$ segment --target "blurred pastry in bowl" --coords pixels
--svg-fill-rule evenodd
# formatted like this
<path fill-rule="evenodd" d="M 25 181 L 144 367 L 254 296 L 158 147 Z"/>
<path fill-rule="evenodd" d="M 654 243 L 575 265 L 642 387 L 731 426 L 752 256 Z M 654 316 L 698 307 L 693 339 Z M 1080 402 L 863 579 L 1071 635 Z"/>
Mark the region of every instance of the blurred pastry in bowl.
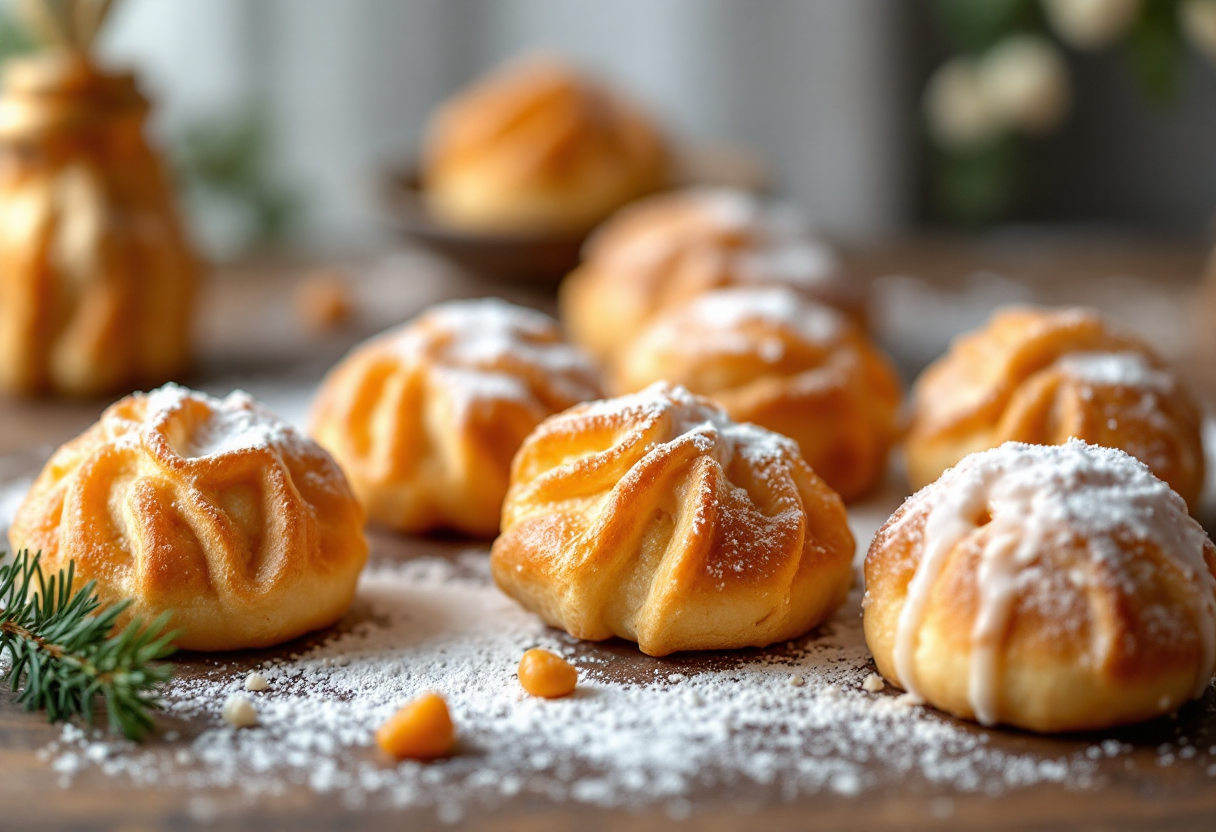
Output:
<path fill-rule="evenodd" d="M 719 402 L 735 421 L 754 423 L 794 439 L 810 467 L 848 503 L 864 495 L 879 482 L 885 470 L 889 450 L 898 437 L 898 414 L 902 398 L 900 381 L 890 362 L 862 331 L 842 313 L 784 287 L 743 287 L 710 291 L 684 304 L 659 312 L 635 338 L 616 353 L 609 378 L 615 392 L 635 392 L 658 380 L 667 380 Z"/>
<path fill-rule="evenodd" d="M 1056 447 L 1013 443 L 969 456 L 906 502 L 877 534 L 865 560 L 864 633 L 879 670 L 889 681 L 942 710 L 989 725 L 1001 723 L 1041 732 L 1096 730 L 1162 716 L 1207 691 L 1216 659 L 1216 549 L 1200 525 L 1188 515 L 1186 503 L 1144 464 L 1121 451 L 1072 440 Z"/>
<path fill-rule="evenodd" d="M 421 186 L 429 209 L 438 221 L 470 232 L 509 235 L 563 235 L 583 233 L 623 204 L 665 186 L 668 178 L 668 156 L 663 138 L 649 116 L 632 101 L 554 57 L 534 56 L 508 65 L 451 99 L 434 114 L 427 128 L 421 160 Z"/>
<path fill-rule="evenodd" d="M 181 629 L 178 647 L 197 650 L 228 650 L 271 646 L 334 623 L 346 613 L 367 556 L 363 512 L 331 456 L 241 392 L 218 399 L 170 384 L 151 393 L 130 395 L 108 408 L 96 424 L 53 454 L 17 513 L 9 533 L 12 548 L 42 552 L 43 566 L 54 572 L 74 560 L 77 578 L 97 581 L 97 593 L 104 604 L 134 599 L 124 616 L 137 615 L 149 619 L 173 609 L 172 627 Z"/>
<path fill-rule="evenodd" d="M 1182 384 L 1138 338 L 1121 331 L 1097 313 L 1087 310 L 1014 307 L 998 311 L 984 328 L 956 339 L 947 354 L 925 370 L 914 386 L 912 420 L 906 443 L 907 472 L 914 487 L 924 486 L 968 454 L 1012 441 L 1058 445 L 1071 437 L 1123 450 L 1144 462 L 1194 508 L 1202 490 L 1205 468 L 1200 410 Z"/>
<path fill-rule="evenodd" d="M 645 654 L 660 656 L 679 651 L 761 646 L 798 637 L 824 621 L 842 603 L 851 584 L 854 544 L 842 502 L 804 462 L 794 441 L 757 426 L 735 423 L 716 404 L 661 382 L 637 394 L 577 406 L 545 421 L 528 437 L 513 463 L 511 485 L 503 510 L 503 531 L 492 547 L 491 570 L 499 587 L 549 624 L 584 639 L 601 640 L 615 636 L 635 641 Z"/>
<path fill-rule="evenodd" d="M 558 323 L 543 313 L 495 299 L 441 303 L 410 322 L 358 346 L 329 373 L 316 396 L 312 416 L 312 435 L 338 459 L 372 520 L 402 531 L 417 533 L 446 529 L 488 538 L 497 532 L 512 456 L 535 426 L 552 414 L 601 395 L 597 372 L 587 357 L 564 341 Z"/>
<path fill-rule="evenodd" d="M 746 192 L 730 189 L 697 188 L 656 196 L 627 207 L 594 233 L 584 248 L 584 261 L 562 284 L 559 297 L 562 317 L 574 341 L 602 360 L 629 343 L 655 314 L 710 290 L 740 285 L 785 286 L 861 317 L 862 298 L 843 271 L 833 250 L 811 233 L 801 215 L 790 205 L 766 202 Z"/>

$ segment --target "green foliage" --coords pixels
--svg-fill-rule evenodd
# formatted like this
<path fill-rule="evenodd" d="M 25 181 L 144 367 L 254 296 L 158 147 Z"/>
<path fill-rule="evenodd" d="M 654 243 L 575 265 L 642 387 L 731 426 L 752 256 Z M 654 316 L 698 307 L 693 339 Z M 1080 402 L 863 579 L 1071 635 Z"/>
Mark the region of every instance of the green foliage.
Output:
<path fill-rule="evenodd" d="M 1011 134 L 979 147 L 963 151 L 945 151 L 935 149 L 930 160 L 933 188 L 933 198 L 945 216 L 953 222 L 963 225 L 981 225 L 998 220 L 1009 213 L 1017 194 L 1017 179 L 1021 164 L 1019 143 Z"/>
<path fill-rule="evenodd" d="M 1031 25 L 1038 19 L 1038 0 L 932 0 L 932 14 L 937 28 L 952 48 L 961 52 L 974 53 L 986 50 L 1012 31 Z"/>
<path fill-rule="evenodd" d="M 250 105 L 223 116 L 198 121 L 185 130 L 172 145 L 172 153 L 179 177 L 188 188 L 198 191 L 206 198 L 226 204 L 243 215 L 249 227 L 250 243 L 266 243 L 282 238 L 298 215 L 302 204 L 299 194 L 280 180 L 273 172 L 275 137 L 264 107 Z"/>
<path fill-rule="evenodd" d="M 1145 0 L 1140 16 L 1127 38 L 1127 48 L 1132 67 L 1144 92 L 1152 99 L 1161 104 L 1171 103 L 1176 97 L 1181 83 L 1186 46 L 1179 22 L 1179 0 Z"/>
<path fill-rule="evenodd" d="M 45 579 L 37 556 L 23 550 L 0 570 L 0 656 L 7 653 L 11 663 L 4 674 L 26 710 L 45 710 L 51 722 L 82 716 L 93 725 L 98 698 L 105 707 L 109 730 L 137 741 L 153 724 L 149 713 L 161 705 L 155 688 L 171 679 L 174 667 L 157 661 L 171 654 L 176 632 L 166 632 L 170 614 L 166 613 L 146 626 L 137 618 L 115 636 L 110 634 L 129 601 L 102 609 L 92 580 L 78 590 L 74 588 L 74 561 L 65 570 Z"/>
<path fill-rule="evenodd" d="M 23 28 L 4 9 L 0 8 L 0 62 L 10 57 L 29 51 L 33 48 L 33 44 Z"/>

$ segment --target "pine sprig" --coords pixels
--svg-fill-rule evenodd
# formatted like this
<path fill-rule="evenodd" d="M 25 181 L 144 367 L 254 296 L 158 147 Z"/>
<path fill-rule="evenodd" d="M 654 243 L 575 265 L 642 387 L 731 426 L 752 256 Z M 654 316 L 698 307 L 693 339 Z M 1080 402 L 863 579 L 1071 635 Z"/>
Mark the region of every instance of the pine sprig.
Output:
<path fill-rule="evenodd" d="M 165 613 L 146 626 L 136 617 L 119 634 L 109 635 L 130 600 L 101 609 L 94 580 L 74 589 L 74 562 L 48 578 L 43 575 L 38 554 L 21 551 L 10 564 L 0 566 L 0 657 L 7 653 L 12 663 L 4 674 L 25 710 L 46 710 L 50 722 L 82 716 L 93 725 L 98 697 L 105 706 L 109 730 L 136 741 L 154 725 L 149 712 L 162 706 L 156 687 L 172 678 L 173 666 L 157 661 L 171 654 L 177 632 L 165 632 L 171 613 Z"/>

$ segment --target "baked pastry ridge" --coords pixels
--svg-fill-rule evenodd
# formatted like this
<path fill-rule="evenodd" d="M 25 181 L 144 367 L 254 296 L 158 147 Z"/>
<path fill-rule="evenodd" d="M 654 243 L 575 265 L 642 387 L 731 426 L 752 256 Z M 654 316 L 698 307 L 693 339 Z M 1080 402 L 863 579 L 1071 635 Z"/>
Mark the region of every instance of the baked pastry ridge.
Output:
<path fill-rule="evenodd" d="M 1192 506 L 1197 502 L 1205 475 L 1200 411 L 1184 387 L 1141 340 L 1120 331 L 1098 313 L 1081 309 L 1057 310 L 1015 307 L 998 311 L 984 328 L 958 338 L 947 354 L 925 370 L 913 389 L 913 415 L 905 447 L 909 478 L 914 487 L 924 486 L 966 455 L 1012 441 L 1059 445 L 1070 437 L 1124 450 L 1145 462 Z"/>
<path fill-rule="evenodd" d="M 715 404 L 661 382 L 637 394 L 576 406 L 543 422 L 524 443 L 513 464 L 511 485 L 503 510 L 503 531 L 492 547 L 491 566 L 495 580 L 506 593 L 550 623 L 580 638 L 600 640 L 615 636 L 637 641 L 642 652 L 658 656 L 678 651 L 759 646 L 798 637 L 823 621 L 843 602 L 852 581 L 853 542 L 841 500 L 805 464 L 792 440 L 755 426 L 734 423 Z"/>
<path fill-rule="evenodd" d="M 531 56 L 508 65 L 445 103 L 430 120 L 424 142 L 421 173 L 428 206 L 438 218 L 456 227 L 492 233 L 579 233 L 587 230 L 625 202 L 661 188 L 667 181 L 669 162 L 664 140 L 648 115 L 626 98 L 559 59 L 549 56 Z"/>
<path fill-rule="evenodd" d="M 874 539 L 866 558 L 865 633 L 880 672 L 890 681 L 943 710 L 987 724 L 1004 723 L 1043 732 L 1096 729 L 1153 718 L 1204 694 L 1216 659 L 1216 550 L 1201 526 L 1189 516 L 1184 501 L 1142 463 L 1123 452 L 1072 440 L 1056 447 L 1011 443 L 971 456 L 905 502 Z"/>
<path fill-rule="evenodd" d="M 814 235 L 800 213 L 785 203 L 766 202 L 747 192 L 721 188 L 695 188 L 654 196 L 627 206 L 602 225 L 585 245 L 582 265 L 568 276 L 560 288 L 559 299 L 563 319 L 576 343 L 602 360 L 627 343 L 662 309 L 681 304 L 708 290 L 733 286 L 786 286 L 860 318 L 863 299 L 848 279 L 833 249 Z"/>
<path fill-rule="evenodd" d="M 177 642 L 183 649 L 224 650 L 270 646 L 334 623 L 345 614 L 367 556 L 362 511 L 332 458 L 241 391 L 219 399 L 171 384 L 147 394 L 134 394 L 109 407 L 94 426 L 60 448 L 46 465 L 16 515 L 9 534 L 12 547 L 41 551 L 44 567 L 54 572 L 73 560 L 79 580 L 96 580 L 99 597 L 105 605 L 133 598 L 124 620 L 135 614 L 149 619 L 172 608 L 172 626 L 183 631 Z"/>
<path fill-rule="evenodd" d="M 840 312 L 781 286 L 727 288 L 708 292 L 656 315 L 631 344 L 622 348 L 611 365 L 610 384 L 616 392 L 634 392 L 662 378 L 719 402 L 735 421 L 756 423 L 794 439 L 813 470 L 848 502 L 861 497 L 882 479 L 889 450 L 899 434 L 900 380 L 890 362 L 854 323 Z"/>
<path fill-rule="evenodd" d="M 598 373 L 588 358 L 564 341 L 558 324 L 546 314 L 494 298 L 438 304 L 411 322 L 387 332 L 355 348 L 325 378 L 314 402 L 311 434 L 337 458 L 372 519 L 399 530 L 418 533 L 446 527 L 479 537 L 496 534 L 512 457 L 529 432 L 546 417 L 579 402 L 601 397 Z"/>

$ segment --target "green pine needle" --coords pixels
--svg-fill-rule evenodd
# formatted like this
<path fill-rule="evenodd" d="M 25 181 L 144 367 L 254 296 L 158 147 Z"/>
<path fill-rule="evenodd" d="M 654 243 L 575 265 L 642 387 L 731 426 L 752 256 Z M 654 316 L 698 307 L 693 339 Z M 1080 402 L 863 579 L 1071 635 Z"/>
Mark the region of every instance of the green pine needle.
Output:
<path fill-rule="evenodd" d="M 105 707 L 109 730 L 136 741 L 154 725 L 149 712 L 162 707 L 156 687 L 171 680 L 174 666 L 157 661 L 173 653 L 172 643 L 179 632 L 165 632 L 171 615 L 168 611 L 146 626 L 137 617 L 115 636 L 110 634 L 129 600 L 101 609 L 93 580 L 74 590 L 74 562 L 48 579 L 42 573 L 39 553 L 19 552 L 10 564 L 0 565 L 0 656 L 7 653 L 12 663 L 0 678 L 7 678 L 17 699 L 28 711 L 45 710 L 51 723 L 81 716 L 92 726 L 99 696 Z"/>

